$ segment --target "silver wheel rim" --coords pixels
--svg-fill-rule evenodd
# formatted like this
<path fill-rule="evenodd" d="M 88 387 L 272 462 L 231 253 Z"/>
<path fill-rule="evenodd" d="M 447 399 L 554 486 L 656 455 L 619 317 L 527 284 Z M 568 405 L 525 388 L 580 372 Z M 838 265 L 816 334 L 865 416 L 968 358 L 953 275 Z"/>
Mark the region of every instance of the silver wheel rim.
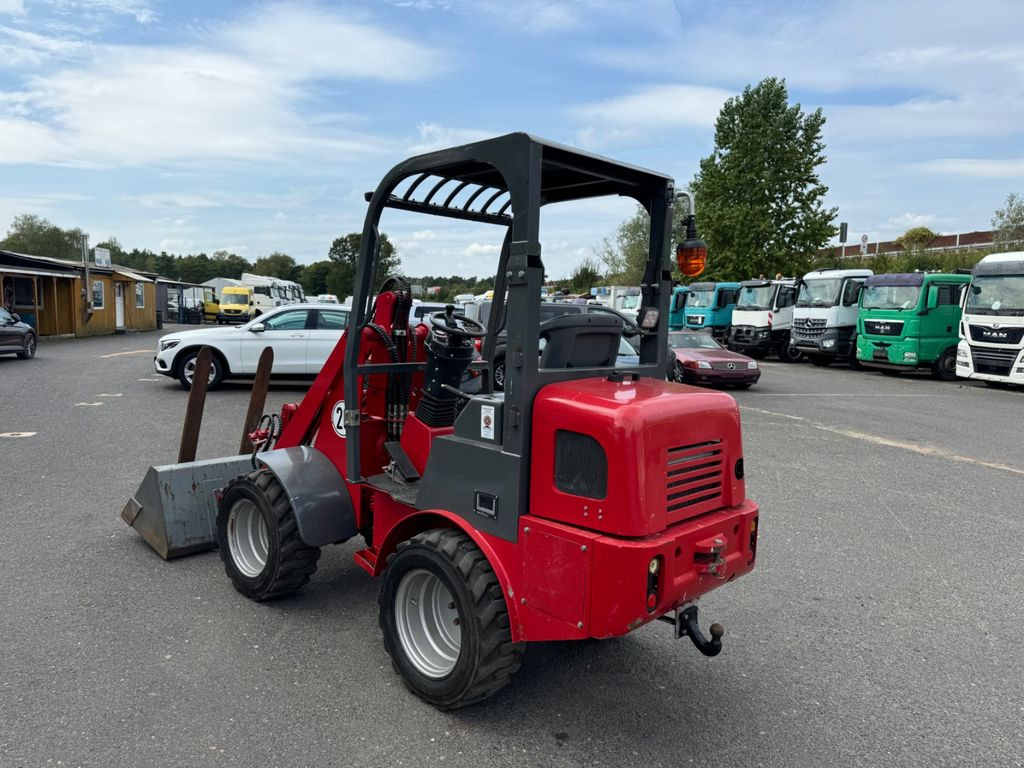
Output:
<path fill-rule="evenodd" d="M 505 364 L 503 362 L 495 366 L 493 376 L 495 385 L 503 388 L 504 384 L 504 374 Z"/>
<path fill-rule="evenodd" d="M 254 503 L 246 498 L 236 502 L 230 510 L 227 525 L 227 540 L 232 561 L 242 574 L 251 578 L 257 577 L 266 567 L 269 549 L 269 538 L 266 524 L 262 515 Z"/>
<path fill-rule="evenodd" d="M 196 368 L 196 358 L 194 357 L 184 363 L 184 374 L 187 381 L 191 384 L 193 380 Z M 215 378 L 217 369 L 215 361 L 211 359 L 210 368 L 210 372 L 208 378 L 208 383 L 213 382 Z"/>
<path fill-rule="evenodd" d="M 461 630 L 458 613 L 450 591 L 437 576 L 424 569 L 414 569 L 403 575 L 397 589 L 395 600 L 395 614 L 398 636 L 404 653 L 419 673 L 435 679 L 443 678 L 453 670 L 458 660 L 461 644 Z"/>
<path fill-rule="evenodd" d="M 36 339 L 33 335 L 29 340 L 26 348 L 26 352 L 29 357 L 33 357 L 36 349 Z"/>

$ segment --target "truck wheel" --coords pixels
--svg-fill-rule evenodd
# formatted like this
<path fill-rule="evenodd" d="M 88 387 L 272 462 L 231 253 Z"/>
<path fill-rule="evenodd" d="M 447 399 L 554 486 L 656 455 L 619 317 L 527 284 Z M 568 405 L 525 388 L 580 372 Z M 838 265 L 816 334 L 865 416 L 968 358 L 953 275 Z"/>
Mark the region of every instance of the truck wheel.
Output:
<path fill-rule="evenodd" d="M 932 372 L 934 376 L 945 381 L 953 381 L 957 379 L 956 370 L 956 359 L 957 347 L 950 347 L 932 364 Z"/>
<path fill-rule="evenodd" d="M 439 709 L 454 709 L 485 700 L 504 686 L 520 665 L 525 646 L 511 642 L 510 621 L 502 589 L 485 556 L 465 533 L 451 529 L 432 529 L 400 544 L 388 564 L 379 596 L 379 619 L 385 647 L 399 676 L 412 692 Z"/>
<path fill-rule="evenodd" d="M 196 360 L 199 350 L 195 349 L 185 353 L 178 363 L 178 379 L 184 389 L 190 390 L 196 366 Z M 217 353 L 211 353 L 210 373 L 208 381 L 208 390 L 216 389 L 224 379 L 225 371 L 224 363 Z"/>
<path fill-rule="evenodd" d="M 814 366 L 819 367 L 827 367 L 831 365 L 832 359 L 828 357 L 817 356 L 813 355 L 808 355 L 808 358 Z"/>
<path fill-rule="evenodd" d="M 779 358 L 782 362 L 789 363 L 794 363 L 800 361 L 803 356 L 802 352 L 797 348 L 789 344 L 788 340 L 784 340 L 779 349 Z"/>
<path fill-rule="evenodd" d="M 281 484 L 271 472 L 259 469 L 237 479 L 228 486 L 220 502 L 217 520 L 217 541 L 226 572 L 237 590 L 250 599 L 261 601 L 290 595 L 307 582 L 315 571 L 320 554 L 320 548 L 307 546 L 301 539 L 290 502 Z"/>

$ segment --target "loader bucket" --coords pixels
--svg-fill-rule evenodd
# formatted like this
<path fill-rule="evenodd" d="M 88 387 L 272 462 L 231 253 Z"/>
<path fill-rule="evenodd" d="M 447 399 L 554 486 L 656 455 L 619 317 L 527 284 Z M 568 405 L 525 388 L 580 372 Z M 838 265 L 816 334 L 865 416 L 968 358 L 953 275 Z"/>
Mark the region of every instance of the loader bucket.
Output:
<path fill-rule="evenodd" d="M 150 546 L 165 560 L 211 549 L 216 545 L 215 530 L 218 502 L 214 492 L 227 486 L 235 478 L 252 470 L 251 456 L 246 455 L 150 467 L 142 483 L 121 512 L 122 519 L 137 530 Z"/>

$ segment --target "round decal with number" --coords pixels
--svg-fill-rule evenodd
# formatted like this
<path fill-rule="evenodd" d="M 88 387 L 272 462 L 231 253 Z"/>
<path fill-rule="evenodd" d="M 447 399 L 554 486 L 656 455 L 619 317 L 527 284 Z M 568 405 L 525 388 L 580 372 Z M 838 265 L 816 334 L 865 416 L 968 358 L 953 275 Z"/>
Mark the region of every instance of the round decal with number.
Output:
<path fill-rule="evenodd" d="M 345 402 L 342 400 L 336 403 L 332 412 L 332 425 L 337 435 L 342 438 L 346 438 L 346 431 L 344 422 L 345 414 Z"/>

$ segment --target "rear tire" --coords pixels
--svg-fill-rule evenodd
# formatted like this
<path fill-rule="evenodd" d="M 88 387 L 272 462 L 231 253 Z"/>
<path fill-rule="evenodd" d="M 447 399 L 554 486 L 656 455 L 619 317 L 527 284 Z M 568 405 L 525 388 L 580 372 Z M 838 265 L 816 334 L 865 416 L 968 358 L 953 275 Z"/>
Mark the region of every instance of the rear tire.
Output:
<path fill-rule="evenodd" d="M 932 364 L 932 372 L 934 376 L 945 381 L 953 381 L 957 379 L 956 370 L 956 361 L 957 347 L 951 347 L 945 350 L 939 358 Z"/>
<path fill-rule="evenodd" d="M 220 503 L 217 519 L 217 541 L 226 572 L 237 590 L 252 600 L 262 601 L 283 597 L 291 594 L 308 582 L 317 567 L 321 549 L 308 546 L 301 539 L 292 507 L 282 485 L 270 471 L 257 470 L 234 480 L 225 491 Z"/>
<path fill-rule="evenodd" d="M 520 664 L 526 645 L 511 642 L 510 620 L 502 589 L 484 554 L 464 532 L 452 529 L 434 529 L 417 535 L 399 545 L 385 571 L 379 599 L 379 619 L 385 647 L 398 674 L 411 692 L 440 709 L 454 709 L 483 701 L 505 686 Z"/>
<path fill-rule="evenodd" d="M 23 350 L 17 353 L 17 356 L 22 359 L 32 359 L 35 355 L 37 347 L 37 338 L 34 333 L 29 333 L 26 337 L 25 344 Z"/>

